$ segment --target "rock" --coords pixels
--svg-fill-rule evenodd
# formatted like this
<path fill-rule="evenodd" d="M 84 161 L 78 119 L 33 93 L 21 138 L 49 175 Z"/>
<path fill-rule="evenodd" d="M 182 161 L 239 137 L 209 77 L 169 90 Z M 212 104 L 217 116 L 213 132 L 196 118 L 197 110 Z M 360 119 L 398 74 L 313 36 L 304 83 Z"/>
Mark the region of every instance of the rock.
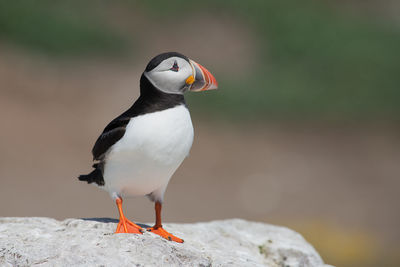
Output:
<path fill-rule="evenodd" d="M 149 266 L 277 266 L 281 267 L 292 266 L 326 266 L 318 254 L 311 245 L 306 242 L 301 235 L 287 228 L 237 219 L 190 224 L 164 224 L 165 229 L 186 240 L 183 244 L 174 243 L 148 232 L 142 235 L 130 234 L 112 234 L 116 227 L 116 220 L 110 219 L 69 219 L 62 221 L 46 218 L 0 218 L 0 266 Z"/>

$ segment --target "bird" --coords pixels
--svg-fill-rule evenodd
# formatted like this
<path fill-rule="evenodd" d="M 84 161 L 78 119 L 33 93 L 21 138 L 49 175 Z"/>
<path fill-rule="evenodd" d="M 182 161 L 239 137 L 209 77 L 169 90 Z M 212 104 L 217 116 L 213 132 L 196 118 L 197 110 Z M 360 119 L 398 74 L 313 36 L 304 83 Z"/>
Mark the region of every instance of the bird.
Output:
<path fill-rule="evenodd" d="M 147 231 L 158 235 L 168 240 L 183 243 L 183 239 L 175 236 L 164 229 L 162 225 L 161 213 L 164 196 L 167 186 L 173 174 L 189 154 L 193 142 L 194 132 L 191 116 L 183 94 L 189 91 L 198 92 L 219 88 L 215 78 L 206 68 L 182 54 L 177 52 L 167 52 L 158 55 L 150 60 L 140 78 L 140 95 L 131 107 L 110 122 L 97 139 L 92 149 L 93 161 L 93 170 L 88 174 L 79 176 L 78 179 L 97 186 L 107 191 L 115 202 L 119 213 L 119 220 L 115 233 L 123 233 L 142 234 Z M 155 225 L 145 229 L 126 218 L 123 212 L 122 205 L 123 197 L 146 196 L 155 203 Z"/>

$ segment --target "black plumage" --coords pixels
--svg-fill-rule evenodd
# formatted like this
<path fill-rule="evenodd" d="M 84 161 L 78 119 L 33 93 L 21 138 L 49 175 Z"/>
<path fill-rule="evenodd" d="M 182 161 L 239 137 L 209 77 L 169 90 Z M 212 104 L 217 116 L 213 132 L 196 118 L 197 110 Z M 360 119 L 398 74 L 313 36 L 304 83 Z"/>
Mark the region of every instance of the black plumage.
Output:
<path fill-rule="evenodd" d="M 93 182 L 99 185 L 100 186 L 104 186 L 105 182 L 104 184 L 103 172 L 104 164 L 103 162 L 98 162 L 100 163 L 93 164 L 93 166 L 91 167 L 95 168 L 92 172 L 86 175 L 81 175 L 77 178 L 81 181 L 85 181 L 88 183 L 93 183 Z"/>
<path fill-rule="evenodd" d="M 157 66 L 163 61 L 168 58 L 173 57 L 179 57 L 184 59 L 189 62 L 189 58 L 177 52 L 168 52 L 159 55 L 155 57 L 150 61 L 146 67 L 145 71 L 148 72 L 152 70 Z"/>

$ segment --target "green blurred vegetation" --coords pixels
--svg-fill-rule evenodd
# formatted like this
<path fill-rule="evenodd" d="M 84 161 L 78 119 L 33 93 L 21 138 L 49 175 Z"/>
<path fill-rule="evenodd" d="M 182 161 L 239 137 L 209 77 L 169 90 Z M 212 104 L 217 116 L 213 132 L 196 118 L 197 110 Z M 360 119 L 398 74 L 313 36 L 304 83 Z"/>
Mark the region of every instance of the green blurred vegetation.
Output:
<path fill-rule="evenodd" d="M 369 120 L 373 119 L 398 120 L 400 113 L 400 54 L 397 50 L 400 46 L 400 27 L 386 23 L 371 22 L 367 17 L 351 17 L 329 7 L 319 1 L 230 1 L 231 6 L 227 7 L 239 17 L 257 29 L 262 45 L 257 69 L 255 69 L 252 77 L 243 81 L 237 81 L 228 76 L 220 83 L 222 90 L 212 98 L 201 99 L 196 96 L 192 101 L 198 101 L 212 109 L 225 112 L 232 116 L 246 118 L 260 118 L 260 117 L 309 120 L 321 119 L 334 120 Z M 225 2 L 219 0 L 220 10 L 224 10 Z"/>
<path fill-rule="evenodd" d="M 400 27 L 386 22 L 371 21 L 368 17 L 346 15 L 320 1 L 312 0 L 297 1 L 261 0 L 237 1 L 208 0 L 200 1 L 120 1 L 114 2 L 133 10 L 138 6 L 147 12 L 150 20 L 159 20 L 161 24 L 168 18 L 190 19 L 191 12 L 206 12 L 213 16 L 223 13 L 236 18 L 254 29 L 261 45 L 257 65 L 250 76 L 244 79 L 237 79 L 222 71 L 217 74 L 221 89 L 216 93 L 204 95 L 188 95 L 188 102 L 195 111 L 201 109 L 203 114 L 206 110 L 216 116 L 220 116 L 225 119 L 270 119 L 331 120 L 398 120 L 400 113 L 400 54 L 397 50 L 400 46 Z M 57 56 L 79 56 L 129 53 L 128 45 L 134 45 L 134 41 L 113 29 L 104 17 L 93 11 L 93 6 L 107 7 L 107 1 L 18 1 L 0 0 L 0 38 L 22 46 Z"/>
<path fill-rule="evenodd" d="M 67 2 L 44 0 L 39 1 L 31 0 L 22 1 L 22 0 L 9 1 L 5 0 L 0 0 L 0 39 L 6 40 L 14 44 L 51 56 L 100 56 L 109 55 L 114 56 L 128 52 L 128 40 L 113 29 L 104 21 L 89 12 L 90 8 L 88 1 L 71 1 Z"/>

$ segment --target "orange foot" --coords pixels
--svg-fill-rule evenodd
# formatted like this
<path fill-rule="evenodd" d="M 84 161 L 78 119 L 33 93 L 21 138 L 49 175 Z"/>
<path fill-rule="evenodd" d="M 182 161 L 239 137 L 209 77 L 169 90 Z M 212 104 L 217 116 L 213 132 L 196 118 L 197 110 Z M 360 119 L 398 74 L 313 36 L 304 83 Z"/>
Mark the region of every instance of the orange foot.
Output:
<path fill-rule="evenodd" d="M 184 241 L 184 240 L 177 237 L 171 234 L 165 230 L 161 227 L 150 227 L 152 228 L 147 228 L 147 231 L 151 232 L 160 236 L 170 241 L 178 242 L 179 243 L 183 243 Z"/>
<path fill-rule="evenodd" d="M 142 227 L 139 226 L 125 218 L 120 218 L 120 220 L 119 222 L 115 233 L 130 233 L 139 234 L 143 234 L 144 231 Z"/>

